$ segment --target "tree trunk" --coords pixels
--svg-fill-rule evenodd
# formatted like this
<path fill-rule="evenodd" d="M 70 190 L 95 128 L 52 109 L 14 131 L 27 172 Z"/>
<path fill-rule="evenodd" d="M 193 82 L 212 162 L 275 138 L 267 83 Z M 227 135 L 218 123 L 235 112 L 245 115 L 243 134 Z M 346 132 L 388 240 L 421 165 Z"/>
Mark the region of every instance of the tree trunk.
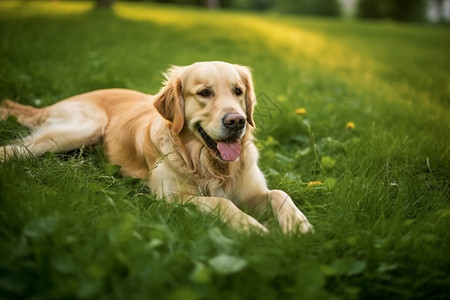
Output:
<path fill-rule="evenodd" d="M 113 6 L 114 2 L 114 0 L 95 0 L 96 4 L 96 8 L 111 8 Z"/>
<path fill-rule="evenodd" d="M 206 6 L 210 9 L 218 9 L 220 6 L 220 0 L 206 0 Z"/>

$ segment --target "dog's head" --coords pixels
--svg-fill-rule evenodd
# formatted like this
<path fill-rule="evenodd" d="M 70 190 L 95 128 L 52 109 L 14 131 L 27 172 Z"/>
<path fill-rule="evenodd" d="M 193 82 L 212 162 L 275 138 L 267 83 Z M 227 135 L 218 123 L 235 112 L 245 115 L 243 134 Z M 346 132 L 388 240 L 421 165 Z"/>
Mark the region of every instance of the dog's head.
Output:
<path fill-rule="evenodd" d="M 164 86 L 155 99 L 154 106 L 164 118 L 171 122 L 171 129 L 173 134 L 177 135 L 188 130 L 201 142 L 212 150 L 215 156 L 224 161 L 233 161 L 238 158 L 241 150 L 242 139 L 249 130 L 249 126 L 254 127 L 253 109 L 256 102 L 250 70 L 246 67 L 220 62 L 202 62 L 184 67 L 173 67 L 165 74 L 167 79 Z"/>

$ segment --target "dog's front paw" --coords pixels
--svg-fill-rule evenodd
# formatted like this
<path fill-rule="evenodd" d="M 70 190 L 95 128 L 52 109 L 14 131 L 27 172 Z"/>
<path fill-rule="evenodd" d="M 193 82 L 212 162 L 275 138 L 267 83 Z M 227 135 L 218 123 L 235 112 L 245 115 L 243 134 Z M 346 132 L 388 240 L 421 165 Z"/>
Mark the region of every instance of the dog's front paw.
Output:
<path fill-rule="evenodd" d="M 252 231 L 256 230 L 258 233 L 262 233 L 266 234 L 269 233 L 269 230 L 264 226 L 257 221 L 255 219 L 251 218 L 252 219 L 250 223 L 248 224 L 251 225 L 246 228 L 246 231 Z"/>
<path fill-rule="evenodd" d="M 255 219 L 252 217 L 244 213 L 234 216 L 233 220 L 231 222 L 232 227 L 240 231 L 248 232 L 252 232 L 265 233 L 263 234 L 269 233 L 269 230 Z"/>
<path fill-rule="evenodd" d="M 283 212 L 278 215 L 278 221 L 281 229 L 283 233 L 287 234 L 291 234 L 299 232 L 303 234 L 310 232 L 314 232 L 313 226 L 309 222 L 304 214 L 296 208 L 288 211 Z"/>

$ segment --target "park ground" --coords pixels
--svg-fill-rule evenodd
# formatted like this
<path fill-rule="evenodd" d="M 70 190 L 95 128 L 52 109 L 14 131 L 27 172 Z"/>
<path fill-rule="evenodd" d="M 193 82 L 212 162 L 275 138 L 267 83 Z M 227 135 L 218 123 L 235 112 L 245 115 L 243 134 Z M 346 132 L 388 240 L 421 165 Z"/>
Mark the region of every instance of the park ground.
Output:
<path fill-rule="evenodd" d="M 442 26 L 318 18 L 232 11 L 211 11 L 182 7 L 120 2 L 110 11 L 94 10 L 92 2 L 1 1 L 0 6 L 0 97 L 35 106 L 45 106 L 72 95 L 96 89 L 115 87 L 134 89 L 154 94 L 161 88 L 162 74 L 170 65 L 186 65 L 196 61 L 219 60 L 251 66 L 259 102 L 255 114 L 260 163 L 270 187 L 287 191 L 315 227 L 315 234 L 284 236 L 271 215 L 256 216 L 271 230 L 267 235 L 238 233 L 212 216 L 202 214 L 190 205 L 168 204 L 155 198 L 141 181 L 120 176 L 119 167 L 107 163 L 100 146 L 88 147 L 66 154 L 50 154 L 23 161 L 13 160 L 0 164 L 0 298 L 11 299 L 417 299 L 450 299 L 450 81 L 450 28 Z M 2 145 L 28 132 L 11 117 L 0 122 L 0 141 Z"/>

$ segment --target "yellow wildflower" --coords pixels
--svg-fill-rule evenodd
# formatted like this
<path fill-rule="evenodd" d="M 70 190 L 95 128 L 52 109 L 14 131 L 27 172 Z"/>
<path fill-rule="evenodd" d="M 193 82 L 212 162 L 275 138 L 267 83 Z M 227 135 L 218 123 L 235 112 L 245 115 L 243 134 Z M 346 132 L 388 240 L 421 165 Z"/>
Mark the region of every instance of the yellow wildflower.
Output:
<path fill-rule="evenodd" d="M 297 108 L 295 111 L 295 113 L 299 115 L 303 115 L 306 114 L 306 109 L 302 107 L 301 108 Z"/>
<path fill-rule="evenodd" d="M 320 181 L 310 181 L 307 185 L 307 187 L 321 186 L 322 184 L 322 182 Z"/>
<path fill-rule="evenodd" d="M 355 129 L 355 123 L 353 122 L 347 122 L 346 127 L 348 130 L 352 130 Z"/>

